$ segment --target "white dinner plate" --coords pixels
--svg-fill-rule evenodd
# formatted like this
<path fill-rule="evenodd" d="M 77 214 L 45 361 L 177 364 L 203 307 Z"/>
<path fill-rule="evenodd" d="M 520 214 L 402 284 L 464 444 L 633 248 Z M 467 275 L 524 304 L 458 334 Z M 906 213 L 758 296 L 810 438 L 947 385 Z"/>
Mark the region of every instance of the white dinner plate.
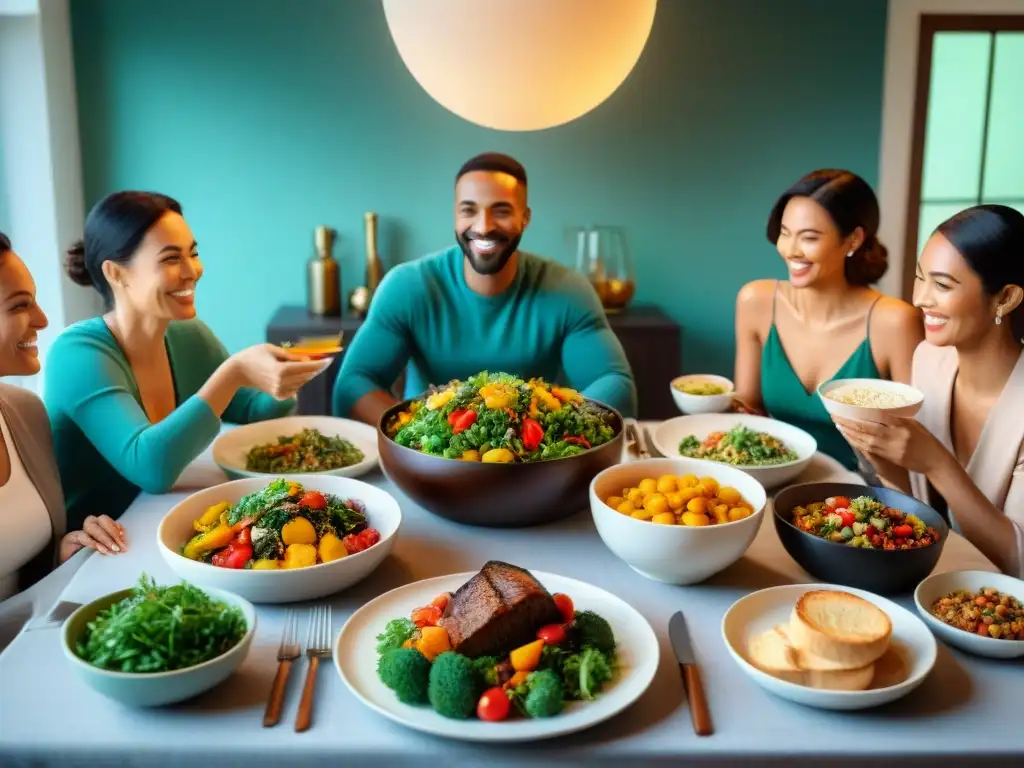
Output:
<path fill-rule="evenodd" d="M 487 722 L 476 719 L 458 720 L 443 717 L 428 705 L 416 706 L 402 703 L 380 680 L 377 674 L 376 638 L 390 619 L 408 617 L 415 608 L 426 605 L 439 594 L 456 591 L 476 573 L 455 574 L 421 581 L 395 589 L 369 602 L 353 614 L 341 629 L 335 645 L 334 665 L 342 679 L 356 697 L 383 716 L 412 729 L 452 739 L 482 742 L 507 742 L 530 741 L 563 735 L 582 730 L 613 717 L 635 702 L 652 683 L 659 661 L 659 644 L 653 629 L 642 615 L 618 597 L 591 585 L 561 576 L 533 570 L 532 574 L 550 593 L 563 592 L 572 599 L 577 610 L 593 610 L 610 623 L 617 642 L 618 672 L 595 701 L 567 703 L 565 710 L 556 717 L 537 719 L 513 717 L 501 722 Z"/>
<path fill-rule="evenodd" d="M 931 632 L 918 616 L 888 599 L 866 591 L 832 584 L 804 584 L 779 586 L 758 591 L 741 598 L 729 608 L 722 621 L 722 634 L 727 649 L 743 671 L 761 687 L 775 695 L 807 706 L 832 710 L 859 710 L 882 705 L 903 697 L 922 683 L 934 666 L 937 654 L 937 644 Z M 856 595 L 872 603 L 887 614 L 892 624 L 890 650 L 876 665 L 876 676 L 871 688 L 863 691 L 842 691 L 817 689 L 779 679 L 761 670 L 748 660 L 748 646 L 752 637 L 780 624 L 788 624 L 794 606 L 801 595 L 812 590 L 842 591 Z"/>
<path fill-rule="evenodd" d="M 374 469 L 378 463 L 377 432 L 375 427 L 357 421 L 327 416 L 290 416 L 236 427 L 222 433 L 215 441 L 212 447 L 213 460 L 232 479 L 255 478 L 265 478 L 282 474 L 329 475 L 348 477 L 358 477 Z M 279 437 L 293 435 L 307 428 L 317 430 L 327 436 L 338 436 L 348 440 L 361 450 L 364 455 L 363 461 L 351 466 L 315 473 L 263 473 L 246 470 L 246 458 L 250 449 L 258 445 L 277 442 Z"/>

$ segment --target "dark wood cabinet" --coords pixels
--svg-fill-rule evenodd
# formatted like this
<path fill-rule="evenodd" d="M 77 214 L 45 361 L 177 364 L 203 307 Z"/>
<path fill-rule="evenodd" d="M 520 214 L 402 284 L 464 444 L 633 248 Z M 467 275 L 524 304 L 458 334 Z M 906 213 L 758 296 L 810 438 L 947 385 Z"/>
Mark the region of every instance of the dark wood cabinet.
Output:
<path fill-rule="evenodd" d="M 623 346 L 632 368 L 638 392 L 640 419 L 660 420 L 679 415 L 669 388 L 670 381 L 682 373 L 682 328 L 657 307 L 648 305 L 636 305 L 608 317 L 610 325 Z M 357 316 L 327 317 L 312 315 L 303 306 L 283 306 L 274 314 L 267 328 L 266 337 L 269 343 L 279 344 L 308 336 L 332 335 L 342 332 L 347 347 L 364 320 Z M 330 414 L 332 388 L 341 365 L 343 353 L 329 368 L 299 392 L 299 412 L 308 415 Z M 396 395 L 401 396 L 401 380 L 395 386 Z"/>

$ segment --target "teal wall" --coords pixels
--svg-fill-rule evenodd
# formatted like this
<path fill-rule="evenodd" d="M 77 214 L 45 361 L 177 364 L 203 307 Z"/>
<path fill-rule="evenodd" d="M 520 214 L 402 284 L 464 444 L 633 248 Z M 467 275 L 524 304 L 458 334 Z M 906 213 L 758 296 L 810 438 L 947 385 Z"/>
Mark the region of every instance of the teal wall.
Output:
<path fill-rule="evenodd" d="M 877 181 L 886 0 L 661 0 L 647 49 L 623 86 L 599 108 L 569 125 L 533 134 L 497 133 L 464 122 L 433 102 L 406 71 L 391 41 L 379 0 L 247 0 L 72 0 L 73 28 L 87 203 L 119 188 L 153 188 L 181 199 L 208 269 L 197 298 L 200 314 L 232 350 L 263 340 L 266 321 L 280 303 L 304 301 L 304 260 L 310 255 L 313 227 L 325 223 L 339 230 L 345 292 L 362 281 L 362 213 L 372 209 L 382 215 L 381 245 L 387 266 L 451 245 L 453 171 L 471 154 L 492 149 L 512 153 L 528 168 L 533 222 L 522 247 L 572 265 L 575 259 L 564 243 L 564 228 L 581 222 L 624 225 L 637 266 L 638 301 L 660 304 L 684 326 L 684 366 L 689 370 L 732 370 L 734 296 L 742 283 L 754 277 L 784 275 L 780 260 L 764 237 L 765 218 L 775 197 L 792 181 L 815 167 L 840 165 Z M 480 33 L 494 36 L 496 53 L 501 54 L 500 28 L 487 26 Z M 512 99 L 498 84 L 481 98 Z"/>

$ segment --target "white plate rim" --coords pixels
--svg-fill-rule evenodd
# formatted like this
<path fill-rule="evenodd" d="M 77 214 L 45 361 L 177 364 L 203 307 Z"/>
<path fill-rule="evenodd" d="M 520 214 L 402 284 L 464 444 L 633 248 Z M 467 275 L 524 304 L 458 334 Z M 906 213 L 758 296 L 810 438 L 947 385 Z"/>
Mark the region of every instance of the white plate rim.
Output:
<path fill-rule="evenodd" d="M 377 431 L 375 427 L 358 421 L 329 415 L 304 415 L 295 414 L 236 426 L 218 435 L 211 447 L 211 454 L 214 461 L 223 471 L 233 473 L 242 478 L 256 478 L 275 477 L 283 473 L 265 473 L 248 470 L 243 466 L 225 460 L 221 451 L 228 450 L 224 447 L 248 432 L 267 429 L 273 424 L 294 423 L 294 427 L 282 426 L 282 434 L 326 421 L 334 422 L 340 427 L 335 436 L 346 437 L 346 433 L 356 433 L 361 441 L 359 447 L 364 453 L 363 461 L 347 467 L 316 472 L 291 472 L 285 474 L 295 474 L 309 477 L 334 475 L 338 476 L 359 477 L 373 470 L 379 464 L 379 452 L 377 446 Z"/>
<path fill-rule="evenodd" d="M 849 702 L 891 695 L 893 700 L 900 698 L 921 684 L 933 670 L 938 656 L 938 644 L 934 634 L 917 614 L 887 598 L 861 589 L 826 583 L 777 585 L 752 592 L 736 600 L 724 613 L 720 626 L 721 639 L 729 653 L 741 668 L 766 691 L 773 693 L 764 683 L 777 684 L 780 690 L 806 693 L 817 690 L 775 677 L 759 669 L 745 658 L 732 644 L 726 632 L 726 625 L 730 615 L 741 603 L 761 597 L 766 593 L 822 590 L 847 592 L 865 599 L 888 612 L 902 613 L 913 623 L 918 623 L 923 631 L 922 637 L 927 637 L 923 667 L 919 673 L 891 686 L 863 691 L 819 690 L 822 696 L 845 702 Z M 820 705 L 804 704 L 818 709 Z"/>
<path fill-rule="evenodd" d="M 809 463 L 819 451 L 816 439 L 804 430 L 780 420 L 754 414 L 726 413 L 700 413 L 698 414 L 686 414 L 663 421 L 654 431 L 653 440 L 658 451 L 662 453 L 666 458 L 685 458 L 710 464 L 730 466 L 746 472 L 755 472 L 790 468 Z M 760 466 L 727 464 L 709 459 L 682 456 L 678 451 L 678 446 L 673 454 L 666 454 L 659 436 L 668 424 L 684 419 L 705 418 L 708 417 L 730 417 L 754 420 L 758 423 L 773 423 L 782 424 L 787 428 L 803 434 L 809 442 L 813 443 L 814 449 L 806 456 L 785 463 Z M 767 429 L 761 431 L 768 433 Z"/>
<path fill-rule="evenodd" d="M 462 741 L 490 743 L 510 743 L 558 737 L 588 729 L 620 714 L 635 703 L 650 687 L 660 663 L 660 645 L 656 634 L 647 619 L 632 606 L 607 590 L 573 578 L 537 570 L 530 570 L 531 574 L 552 593 L 563 591 L 567 594 L 577 585 L 615 603 L 631 615 L 632 628 L 647 637 L 643 649 L 633 649 L 643 661 L 632 668 L 629 674 L 637 678 L 635 695 L 623 695 L 609 710 L 596 716 L 568 719 L 558 716 L 541 720 L 524 719 L 514 723 L 483 723 L 472 718 L 465 720 L 448 719 L 436 714 L 437 726 L 404 718 L 399 714 L 379 705 L 363 693 L 346 674 L 341 664 L 341 648 L 347 633 L 355 632 L 352 628 L 385 603 L 398 597 L 404 592 L 434 586 L 437 593 L 460 586 L 479 572 L 473 571 L 428 578 L 397 587 L 364 604 L 351 615 L 342 627 L 333 643 L 333 666 L 352 695 L 371 710 L 402 726 L 431 735 Z M 564 586 L 551 588 L 553 582 Z M 501 731 L 513 724 L 505 734 Z M 624 683 L 621 677 L 616 687 Z M 614 691 L 604 696 L 615 696 Z"/>

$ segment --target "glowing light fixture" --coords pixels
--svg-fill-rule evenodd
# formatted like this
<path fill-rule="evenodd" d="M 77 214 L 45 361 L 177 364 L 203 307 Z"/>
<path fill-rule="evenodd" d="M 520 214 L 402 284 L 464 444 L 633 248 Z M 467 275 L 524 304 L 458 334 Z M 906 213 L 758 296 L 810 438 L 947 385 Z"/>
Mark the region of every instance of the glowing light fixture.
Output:
<path fill-rule="evenodd" d="M 567 123 L 598 107 L 621 85 L 639 59 L 652 28 L 657 0 L 382 0 L 386 19 L 400 56 L 414 78 L 438 103 L 466 120 L 493 129 L 513 131 L 539 130 Z"/>

